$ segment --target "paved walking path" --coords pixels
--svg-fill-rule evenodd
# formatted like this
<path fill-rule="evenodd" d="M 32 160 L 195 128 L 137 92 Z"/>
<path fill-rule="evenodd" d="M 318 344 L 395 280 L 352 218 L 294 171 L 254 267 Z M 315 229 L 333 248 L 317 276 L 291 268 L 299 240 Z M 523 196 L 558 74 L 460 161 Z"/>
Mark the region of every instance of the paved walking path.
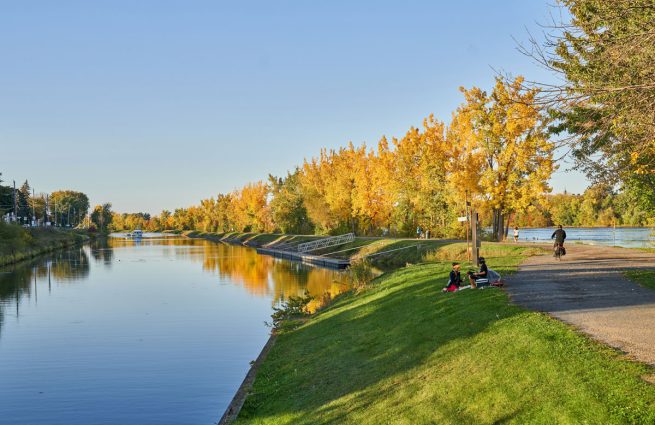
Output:
<path fill-rule="evenodd" d="M 624 278 L 623 271 L 632 269 L 655 268 L 655 254 L 632 249 L 582 245 L 567 244 L 567 255 L 559 262 L 550 255 L 530 257 L 519 267 L 519 271 L 508 279 L 507 290 L 514 302 L 527 308 L 548 313 L 555 317 L 573 325 L 594 338 L 625 352 L 634 359 L 655 365 L 655 290 L 644 288 Z"/>

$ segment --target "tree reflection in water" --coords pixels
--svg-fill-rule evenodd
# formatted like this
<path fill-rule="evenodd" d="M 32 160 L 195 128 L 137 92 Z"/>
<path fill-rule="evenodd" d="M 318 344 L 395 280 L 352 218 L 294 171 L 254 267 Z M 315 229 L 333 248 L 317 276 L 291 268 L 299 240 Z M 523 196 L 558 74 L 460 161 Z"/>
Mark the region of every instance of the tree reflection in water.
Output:
<path fill-rule="evenodd" d="M 290 296 L 301 295 L 307 291 L 316 299 L 308 306 L 312 310 L 317 309 L 325 302 L 349 288 L 347 276 L 342 272 L 274 258 L 269 256 L 257 254 L 255 249 L 240 246 L 195 239 L 176 237 L 151 238 L 138 241 L 122 238 L 110 238 L 109 245 L 117 248 L 139 244 L 146 245 L 159 245 L 175 247 L 169 250 L 164 249 L 165 255 L 188 259 L 202 263 L 203 270 L 218 274 L 221 280 L 229 280 L 244 287 L 251 294 L 257 296 L 273 296 L 273 303 L 277 304 Z"/>
<path fill-rule="evenodd" d="M 81 281 L 88 277 L 90 269 L 88 249 L 91 258 L 107 267 L 111 267 L 114 257 L 114 250 L 141 245 L 155 245 L 162 246 L 164 257 L 183 258 L 201 263 L 204 271 L 217 274 L 223 280 L 228 280 L 243 287 L 251 294 L 257 296 L 272 296 L 274 304 L 278 304 L 290 296 L 301 295 L 306 291 L 316 299 L 308 307 L 313 311 L 322 306 L 325 302 L 348 289 L 348 279 L 342 272 L 307 265 L 257 254 L 256 249 L 201 240 L 176 237 L 157 237 L 138 240 L 122 238 L 111 238 L 95 241 L 87 248 L 81 247 L 53 253 L 31 262 L 26 262 L 0 270 L 0 332 L 6 311 L 14 310 L 19 314 L 21 301 L 25 298 L 38 300 L 37 280 L 48 282 L 48 290 L 52 290 L 52 282 L 64 282 Z"/>
<path fill-rule="evenodd" d="M 81 281 L 89 275 L 89 258 L 83 246 L 68 250 L 55 252 L 30 262 L 22 262 L 17 265 L 10 266 L 0 269 L 0 332 L 6 312 L 14 308 L 16 315 L 20 315 L 20 304 L 24 298 L 38 300 L 37 280 L 48 282 L 48 291 L 52 291 L 52 282 L 66 282 Z"/>
<path fill-rule="evenodd" d="M 111 238 L 99 238 L 90 243 L 90 251 L 91 255 L 96 261 L 101 262 L 107 266 L 110 267 L 112 263 L 114 255 L 113 247 L 110 243 Z"/>
<path fill-rule="evenodd" d="M 216 272 L 223 278 L 227 278 L 241 285 L 251 294 L 263 296 L 272 294 L 274 303 L 278 303 L 289 296 L 300 295 L 307 291 L 316 299 L 309 306 L 311 310 L 320 307 L 324 298 L 331 298 L 348 289 L 346 276 L 341 272 L 329 269 L 315 267 L 304 264 L 257 254 L 255 250 L 238 246 L 221 244 L 214 244 L 206 241 L 202 246 L 203 250 L 202 260 L 204 269 L 209 271 Z"/>

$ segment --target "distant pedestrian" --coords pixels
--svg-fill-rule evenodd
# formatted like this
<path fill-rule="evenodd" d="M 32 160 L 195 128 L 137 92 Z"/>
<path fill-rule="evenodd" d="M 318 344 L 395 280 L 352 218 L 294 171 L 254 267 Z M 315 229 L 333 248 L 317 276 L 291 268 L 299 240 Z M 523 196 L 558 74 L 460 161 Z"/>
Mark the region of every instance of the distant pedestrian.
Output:
<path fill-rule="evenodd" d="M 513 235 L 514 239 L 514 242 L 518 242 L 519 236 L 519 230 L 517 226 L 515 226 Z"/>
<path fill-rule="evenodd" d="M 416 234 L 416 238 L 419 239 L 421 238 L 422 233 L 422 229 L 420 225 L 418 227 L 417 225 Z"/>

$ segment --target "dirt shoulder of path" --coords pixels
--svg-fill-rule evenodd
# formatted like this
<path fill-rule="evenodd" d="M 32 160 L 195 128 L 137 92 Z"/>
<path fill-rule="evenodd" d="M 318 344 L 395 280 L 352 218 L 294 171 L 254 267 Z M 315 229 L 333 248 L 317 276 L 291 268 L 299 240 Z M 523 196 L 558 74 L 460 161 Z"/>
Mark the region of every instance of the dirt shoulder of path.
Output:
<path fill-rule="evenodd" d="M 655 269 L 655 254 L 634 249 L 599 246 L 567 244 L 567 254 L 560 262 L 550 255 L 530 257 L 519 268 L 518 272 L 508 279 L 507 291 L 514 302 L 529 309 L 545 312 L 575 327 L 596 339 L 622 351 L 635 360 L 655 365 L 655 291 L 643 287 L 625 278 L 624 271 L 638 269 Z"/>

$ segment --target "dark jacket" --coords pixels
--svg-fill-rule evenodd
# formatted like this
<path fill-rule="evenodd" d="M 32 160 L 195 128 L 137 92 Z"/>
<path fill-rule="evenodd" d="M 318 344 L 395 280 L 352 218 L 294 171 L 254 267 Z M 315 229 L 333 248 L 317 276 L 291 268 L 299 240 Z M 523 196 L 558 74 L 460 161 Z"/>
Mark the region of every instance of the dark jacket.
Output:
<path fill-rule="evenodd" d="M 553 239 L 554 238 L 557 243 L 562 244 L 566 238 L 566 232 L 562 229 L 558 229 L 552 234 L 551 239 Z"/>
<path fill-rule="evenodd" d="M 452 270 L 450 273 L 450 284 L 453 284 L 459 287 L 462 282 L 461 276 L 459 271 Z"/>
<path fill-rule="evenodd" d="M 477 272 L 477 277 L 480 278 L 486 278 L 487 276 L 488 268 L 486 264 L 487 263 L 481 263 L 479 272 Z"/>

